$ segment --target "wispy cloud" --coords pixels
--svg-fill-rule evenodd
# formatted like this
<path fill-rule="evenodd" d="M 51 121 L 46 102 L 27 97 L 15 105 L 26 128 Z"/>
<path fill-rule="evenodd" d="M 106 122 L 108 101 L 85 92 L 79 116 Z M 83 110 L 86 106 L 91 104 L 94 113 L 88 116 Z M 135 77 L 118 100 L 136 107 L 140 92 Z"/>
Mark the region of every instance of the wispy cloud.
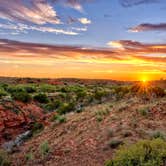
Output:
<path fill-rule="evenodd" d="M 32 26 L 20 23 L 17 24 L 11 23 L 4 24 L 0 23 L 0 29 L 9 30 L 11 30 L 11 32 L 3 32 L 1 33 L 6 33 L 14 35 L 22 33 L 28 33 L 29 30 L 34 31 L 45 32 L 58 34 L 71 35 L 78 35 L 79 33 L 75 31 L 86 31 L 86 29 L 80 28 L 78 29 L 73 27 L 73 28 L 70 29 L 72 30 L 67 30 L 50 27 L 44 26 Z"/>
<path fill-rule="evenodd" d="M 83 8 L 79 0 L 67 0 L 65 4 L 70 7 L 75 9 L 81 12 L 83 12 Z"/>
<path fill-rule="evenodd" d="M 129 29 L 130 32 L 135 32 L 150 31 L 166 31 L 166 23 L 152 24 L 148 23 L 145 23 L 138 25 L 134 27 L 130 28 Z"/>
<path fill-rule="evenodd" d="M 33 1 L 29 0 L 30 1 L 16 0 L 0 0 L 0 17 L 11 21 L 28 22 L 42 25 L 43 24 L 49 23 L 54 24 L 59 24 L 60 22 L 60 20 L 56 12 L 53 7 L 44 0 L 37 0 Z"/>
<path fill-rule="evenodd" d="M 82 4 L 89 2 L 95 1 L 93 0 L 52 0 L 52 2 L 54 2 L 59 3 L 57 2 L 64 4 L 64 5 L 74 9 L 80 12 L 83 12 L 84 10 Z"/>
<path fill-rule="evenodd" d="M 161 2 L 161 0 L 119 0 L 120 4 L 124 7 L 129 7 L 142 4 L 146 4 L 157 3 Z"/>
<path fill-rule="evenodd" d="M 27 1 L 21 0 L 0 0 L 0 18 L 6 20 L 6 22 L 4 23 L 0 23 L 0 34 L 2 35 L 6 34 L 17 35 L 21 33 L 27 33 L 30 31 L 35 31 L 53 33 L 57 34 L 74 35 L 78 35 L 80 31 L 84 32 L 87 31 L 87 27 L 67 27 L 67 26 L 58 15 L 56 11 L 55 12 L 54 4 L 55 2 L 55 6 L 58 3 L 63 3 L 70 6 L 70 7 L 73 6 L 73 8 L 78 8 L 79 5 L 81 9 L 81 4 L 85 2 L 86 1 L 72 0 L 34 0 L 36 1 L 28 0 Z M 84 25 L 90 24 L 92 22 L 89 19 L 84 17 L 80 18 L 76 18 L 68 17 L 71 19 L 68 19 L 70 23 L 77 22 L 79 22 Z M 63 26 L 58 26 L 58 24 L 63 24 Z"/>

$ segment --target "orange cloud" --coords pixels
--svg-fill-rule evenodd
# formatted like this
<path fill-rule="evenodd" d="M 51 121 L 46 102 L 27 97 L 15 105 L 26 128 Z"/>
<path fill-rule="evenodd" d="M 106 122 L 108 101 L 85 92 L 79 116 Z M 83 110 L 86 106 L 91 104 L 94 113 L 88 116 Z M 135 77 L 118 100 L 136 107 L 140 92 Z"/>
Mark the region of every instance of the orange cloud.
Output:
<path fill-rule="evenodd" d="M 133 79 L 141 78 L 137 75 L 147 74 L 152 79 L 156 78 L 165 77 L 166 63 L 166 44 L 148 44 L 132 41 L 114 41 L 114 43 L 120 44 L 123 48 L 123 50 L 118 48 L 94 48 L 78 46 L 72 46 L 54 45 L 35 43 L 30 43 L 1 39 L 0 42 L 0 67 L 1 75 L 8 71 L 7 75 L 18 75 L 21 71 L 21 76 L 54 77 L 78 77 L 101 78 L 128 79 Z M 32 69 L 36 68 L 36 70 Z"/>

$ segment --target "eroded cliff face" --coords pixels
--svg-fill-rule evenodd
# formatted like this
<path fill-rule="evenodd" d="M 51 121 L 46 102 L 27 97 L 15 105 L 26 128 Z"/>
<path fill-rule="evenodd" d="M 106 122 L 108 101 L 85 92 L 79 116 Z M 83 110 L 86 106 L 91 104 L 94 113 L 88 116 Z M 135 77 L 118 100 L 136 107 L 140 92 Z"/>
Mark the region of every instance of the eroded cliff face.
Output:
<path fill-rule="evenodd" d="M 4 101 L 0 103 L 0 144 L 1 144 L 6 141 L 8 141 L 14 138 L 19 134 L 28 130 L 31 128 L 33 123 L 36 122 L 40 122 L 44 124 L 46 124 L 46 116 L 49 116 L 45 114 L 42 108 L 35 103 L 29 103 L 27 104 L 15 101 Z"/>

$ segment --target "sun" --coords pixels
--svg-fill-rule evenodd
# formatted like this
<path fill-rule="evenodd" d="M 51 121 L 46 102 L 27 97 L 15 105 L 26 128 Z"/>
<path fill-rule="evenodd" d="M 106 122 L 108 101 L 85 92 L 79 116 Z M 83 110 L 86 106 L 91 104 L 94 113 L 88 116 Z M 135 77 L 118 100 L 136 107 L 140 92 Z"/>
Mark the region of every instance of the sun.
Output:
<path fill-rule="evenodd" d="M 142 82 L 145 83 L 148 81 L 145 79 L 143 79 Z"/>
<path fill-rule="evenodd" d="M 140 81 L 143 87 L 144 87 L 148 86 L 149 82 L 147 76 L 146 78 L 145 76 L 141 78 Z"/>
<path fill-rule="evenodd" d="M 144 76 L 140 78 L 140 81 L 143 83 L 147 83 L 148 81 L 148 77 L 146 76 Z"/>

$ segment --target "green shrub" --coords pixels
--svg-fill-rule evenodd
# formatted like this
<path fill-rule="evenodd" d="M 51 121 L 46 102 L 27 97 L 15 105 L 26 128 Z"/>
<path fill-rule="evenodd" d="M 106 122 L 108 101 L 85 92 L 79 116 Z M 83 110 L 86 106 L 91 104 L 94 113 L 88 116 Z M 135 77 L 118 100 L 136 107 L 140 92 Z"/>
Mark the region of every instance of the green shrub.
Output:
<path fill-rule="evenodd" d="M 36 88 L 33 86 L 28 85 L 30 86 L 25 86 L 24 88 L 27 93 L 32 93 L 36 92 Z"/>
<path fill-rule="evenodd" d="M 44 106 L 45 109 L 49 111 L 53 111 L 59 108 L 62 104 L 63 103 L 59 100 L 54 101 L 50 102 Z"/>
<path fill-rule="evenodd" d="M 19 92 L 25 92 L 25 89 L 20 85 L 11 85 L 7 87 L 6 90 L 8 92 L 12 94 L 12 93 Z"/>
<path fill-rule="evenodd" d="M 96 112 L 96 116 L 97 115 L 105 116 L 109 114 L 109 110 L 105 109 L 107 110 L 100 110 Z"/>
<path fill-rule="evenodd" d="M 96 120 L 99 122 L 103 120 L 105 116 L 109 114 L 109 110 L 100 110 L 95 113 L 96 115 Z"/>
<path fill-rule="evenodd" d="M 44 125 L 41 123 L 37 122 L 33 124 L 32 129 L 32 135 L 38 134 L 39 133 L 44 129 Z"/>
<path fill-rule="evenodd" d="M 32 98 L 31 95 L 30 96 L 27 92 L 23 91 L 20 91 L 16 92 L 12 92 L 12 98 L 15 100 L 21 101 L 25 103 L 29 102 L 29 100 L 30 102 Z"/>
<path fill-rule="evenodd" d="M 49 100 L 46 94 L 44 93 L 38 93 L 40 94 L 36 94 L 34 97 L 34 100 L 40 103 L 48 103 L 49 101 Z"/>
<path fill-rule="evenodd" d="M 95 99 L 99 101 L 101 101 L 103 97 L 104 97 L 108 94 L 103 90 L 96 90 L 94 96 Z"/>
<path fill-rule="evenodd" d="M 79 90 L 81 91 L 77 91 L 76 94 L 76 100 L 80 100 L 84 99 L 87 94 L 88 93 L 84 90 Z"/>
<path fill-rule="evenodd" d="M 7 96 L 9 94 L 2 88 L 0 88 L 0 98 L 4 96 Z"/>
<path fill-rule="evenodd" d="M 48 142 L 49 141 L 46 141 L 42 143 L 39 148 L 40 152 L 43 157 L 46 155 L 50 152 L 50 148 Z"/>
<path fill-rule="evenodd" d="M 123 146 L 118 150 L 117 151 L 114 158 L 111 160 L 106 162 L 105 166 L 164 166 L 166 161 L 166 142 L 160 139 L 155 139 L 153 140 L 145 140 L 139 141 L 139 142 L 128 147 L 129 146 Z"/>
<path fill-rule="evenodd" d="M 138 112 L 143 116 L 147 116 L 149 113 L 149 109 L 147 108 L 141 108 L 143 109 L 139 109 Z"/>
<path fill-rule="evenodd" d="M 9 85 L 5 83 L 0 83 L 0 88 L 4 89 L 6 91 Z"/>
<path fill-rule="evenodd" d="M 48 84 L 42 84 L 40 85 L 39 86 L 39 90 L 38 91 L 42 93 L 42 92 L 46 93 L 44 92 L 49 93 L 57 91 L 56 90 L 56 86 Z"/>
<path fill-rule="evenodd" d="M 53 116 L 51 120 L 57 122 L 58 123 L 62 123 L 66 122 L 66 117 L 63 115 L 57 115 L 57 114 Z"/>
<path fill-rule="evenodd" d="M 69 103 L 63 103 L 59 109 L 58 112 L 59 114 L 63 114 L 71 112 L 75 110 L 75 103 L 73 102 Z"/>
<path fill-rule="evenodd" d="M 103 120 L 103 116 L 99 115 L 97 115 L 96 118 L 97 121 L 100 122 Z"/>
<path fill-rule="evenodd" d="M 59 90 L 62 92 L 65 93 L 69 92 L 68 91 L 67 87 L 63 87 Z"/>
<path fill-rule="evenodd" d="M 7 152 L 3 151 L 5 150 L 0 150 L 0 166 L 10 166 L 11 164 L 11 162 L 8 156 Z"/>
<path fill-rule="evenodd" d="M 25 157 L 26 160 L 29 161 L 34 159 L 34 156 L 32 152 L 30 152 L 26 154 Z"/>

